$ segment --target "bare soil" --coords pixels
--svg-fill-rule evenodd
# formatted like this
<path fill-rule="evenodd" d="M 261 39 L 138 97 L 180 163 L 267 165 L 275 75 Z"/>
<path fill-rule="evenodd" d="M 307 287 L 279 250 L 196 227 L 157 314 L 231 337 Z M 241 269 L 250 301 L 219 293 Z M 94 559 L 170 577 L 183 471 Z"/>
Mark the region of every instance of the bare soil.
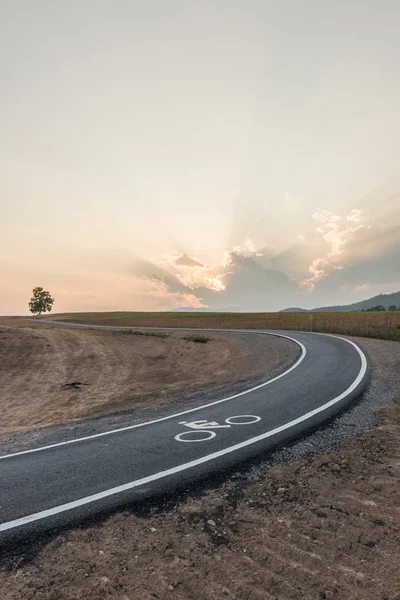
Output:
<path fill-rule="evenodd" d="M 246 341 L 246 336 L 210 334 L 207 344 L 184 340 L 185 334 L 170 334 L 165 338 L 126 334 L 112 331 L 61 328 L 44 324 L 30 325 L 25 321 L 2 319 L 0 323 L 0 404 L 2 416 L 0 423 L 0 439 L 12 433 L 76 420 L 135 407 L 149 407 L 168 404 L 171 396 L 181 393 L 219 385 L 230 380 L 237 381 L 250 374 L 264 377 L 294 360 L 297 351 L 296 346 L 285 340 L 263 336 L 262 344 L 253 348 Z"/>

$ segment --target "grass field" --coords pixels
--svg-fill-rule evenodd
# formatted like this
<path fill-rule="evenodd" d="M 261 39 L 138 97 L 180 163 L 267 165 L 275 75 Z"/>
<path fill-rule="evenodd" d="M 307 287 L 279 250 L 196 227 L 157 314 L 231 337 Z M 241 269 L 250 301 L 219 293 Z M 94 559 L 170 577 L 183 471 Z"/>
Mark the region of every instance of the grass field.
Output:
<path fill-rule="evenodd" d="M 41 318 L 54 320 L 67 321 L 73 323 L 139 327 L 144 326 L 164 328 L 163 327 L 239 329 L 254 329 L 299 330 L 379 338 L 400 341 L 400 311 L 396 312 L 342 313 L 243 313 L 155 312 L 114 312 L 68 313 L 49 315 Z"/>

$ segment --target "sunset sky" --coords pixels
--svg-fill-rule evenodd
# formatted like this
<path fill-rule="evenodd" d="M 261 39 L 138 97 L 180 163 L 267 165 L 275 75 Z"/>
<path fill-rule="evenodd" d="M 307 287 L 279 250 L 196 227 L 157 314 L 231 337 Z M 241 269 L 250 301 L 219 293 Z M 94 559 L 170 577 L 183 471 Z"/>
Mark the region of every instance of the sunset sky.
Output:
<path fill-rule="evenodd" d="M 399 0 L 107 0 L 1 0 L 0 15 L 0 314 L 25 314 L 33 286 L 41 285 L 55 296 L 54 311 L 119 310 L 166 310 L 179 307 L 239 307 L 244 310 L 277 310 L 290 306 L 309 307 L 350 302 L 400 289 L 400 8 Z"/>

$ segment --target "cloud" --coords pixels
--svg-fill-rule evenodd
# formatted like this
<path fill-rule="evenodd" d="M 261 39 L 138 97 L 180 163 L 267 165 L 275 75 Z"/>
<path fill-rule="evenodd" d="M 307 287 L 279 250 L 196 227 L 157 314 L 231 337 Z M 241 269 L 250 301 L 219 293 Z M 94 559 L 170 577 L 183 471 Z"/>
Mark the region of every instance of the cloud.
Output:
<path fill-rule="evenodd" d="M 233 252 L 238 255 L 248 257 L 254 255 L 262 255 L 262 253 L 258 253 L 258 252 L 253 242 L 249 237 L 243 244 L 235 245 L 233 245 L 232 252 Z"/>
<path fill-rule="evenodd" d="M 201 267 L 194 266 L 189 268 L 181 265 L 174 267 L 170 256 L 167 261 L 173 269 L 173 273 L 163 268 L 148 260 L 136 257 L 133 263 L 133 268 L 134 274 L 139 276 L 142 282 L 146 283 L 141 287 L 146 291 L 151 281 L 151 291 L 154 295 L 155 299 L 159 299 L 173 307 L 188 306 L 195 308 L 204 307 L 208 305 L 203 303 L 203 292 L 209 290 L 216 292 L 223 290 L 225 285 L 221 281 L 225 274 L 210 274 L 211 267 L 204 265 Z"/>
<path fill-rule="evenodd" d="M 365 225 L 361 223 L 362 219 L 361 209 L 353 209 L 346 217 L 345 219 L 326 210 L 314 213 L 311 218 L 318 223 L 316 231 L 328 245 L 327 250 L 324 256 L 314 259 L 309 266 L 309 276 L 299 283 L 302 287 L 310 292 L 314 290 L 318 281 L 327 276 L 330 271 L 342 269 L 343 266 L 337 264 L 337 258 L 344 253 L 346 246 L 357 231 L 366 227 Z"/>
<path fill-rule="evenodd" d="M 257 249 L 255 245 L 252 240 L 248 237 L 243 244 L 234 244 L 230 250 L 228 248 L 224 252 L 223 260 L 222 262 L 223 266 L 228 266 L 234 264 L 237 257 L 249 257 L 256 256 L 261 257 L 264 253 Z"/>
<path fill-rule="evenodd" d="M 167 283 L 154 276 L 153 278 L 146 278 L 147 288 L 145 291 L 151 299 L 152 304 L 155 304 L 157 310 L 169 310 L 169 309 L 186 307 L 193 308 L 205 308 L 208 306 L 198 297 L 192 293 L 184 293 L 171 291 Z"/>
<path fill-rule="evenodd" d="M 392 292 L 400 289 L 400 226 L 389 227 L 376 225 L 358 229 L 348 240 L 340 257 L 340 264 L 322 263 L 323 276 L 319 278 L 311 293 L 306 301 L 307 305 L 312 301 L 312 306 L 339 304 L 353 302 L 385 291 Z M 318 268 L 318 264 L 312 267 Z"/>
<path fill-rule="evenodd" d="M 165 306 L 175 307 L 186 306 L 191 306 L 195 308 L 208 306 L 218 310 L 228 307 L 240 307 L 244 310 L 278 310 L 285 302 L 288 294 L 293 294 L 297 291 L 293 281 L 283 273 L 275 269 L 265 268 L 257 262 L 257 252 L 252 256 L 243 256 L 236 252 L 230 251 L 230 264 L 229 269 L 224 268 L 222 264 L 208 270 L 198 267 L 186 267 L 170 265 L 174 272 L 169 273 L 162 269 L 146 263 L 144 269 L 149 274 L 145 276 L 147 289 L 153 294 L 152 304 L 156 303 L 160 310 L 165 310 Z M 242 251 L 246 254 L 250 252 L 250 248 L 248 244 Z"/>
<path fill-rule="evenodd" d="M 255 257 L 247 257 L 234 254 L 229 271 L 220 277 L 225 288 L 217 292 L 204 289 L 199 290 L 205 302 L 216 309 L 226 306 L 240 306 L 243 310 L 252 311 L 261 311 L 278 310 L 284 305 L 288 297 L 296 293 L 296 284 L 282 272 L 274 269 L 265 268 L 257 262 Z"/>
<path fill-rule="evenodd" d="M 341 216 L 328 211 L 318 211 L 312 216 L 313 230 L 304 231 L 305 239 L 294 238 L 294 243 L 285 250 L 275 254 L 267 246 L 259 249 L 250 236 L 241 244 L 234 244 L 225 250 L 221 262 L 212 266 L 204 264 L 183 249 L 159 260 L 165 266 L 159 266 L 148 261 L 139 261 L 141 275 L 150 277 L 153 281 L 152 293 L 160 310 L 182 306 L 202 307 L 207 306 L 217 310 L 234 306 L 250 311 L 262 311 L 279 310 L 284 306 L 300 304 L 308 307 L 352 302 L 371 289 L 375 292 L 379 286 L 395 286 L 399 279 L 400 249 L 400 226 L 391 227 L 378 222 L 368 223 L 361 209 L 357 208 Z"/>
<path fill-rule="evenodd" d="M 215 275 L 206 275 L 203 269 L 201 272 L 195 271 L 179 273 L 176 273 L 176 278 L 185 286 L 193 290 L 203 287 L 217 291 L 223 290 L 225 286 L 221 280 L 225 274 Z"/>
<path fill-rule="evenodd" d="M 222 291 L 225 287 L 221 279 L 225 276 L 225 273 L 210 273 L 211 267 L 191 267 L 189 271 L 187 269 L 175 271 L 175 277 L 185 286 L 193 290 L 204 287 L 216 291 Z"/>
<path fill-rule="evenodd" d="M 135 257 L 132 261 L 131 269 L 133 274 L 137 276 L 144 281 L 152 280 L 156 281 L 160 281 L 166 284 L 169 290 L 175 293 L 185 294 L 191 292 L 191 289 L 181 281 L 179 279 L 174 273 L 171 273 L 153 262 L 141 257 Z"/>
<path fill-rule="evenodd" d="M 314 289 L 316 284 L 320 279 L 326 275 L 325 269 L 327 265 L 327 261 L 321 258 L 318 258 L 313 261 L 309 267 L 309 272 L 310 276 L 301 282 L 301 285 L 305 287 L 310 291 Z"/>
<path fill-rule="evenodd" d="M 176 266 L 190 267 L 209 268 L 209 267 L 190 257 L 185 253 L 182 253 L 178 255 L 173 257 L 172 260 L 173 264 L 178 265 Z"/>
<path fill-rule="evenodd" d="M 353 209 L 346 218 L 347 221 L 357 223 L 361 221 L 362 217 L 361 215 L 362 211 L 359 209 Z"/>
<path fill-rule="evenodd" d="M 225 289 L 225 284 L 220 280 L 227 275 L 225 274 L 221 274 L 223 275 L 205 277 L 205 280 L 208 285 L 206 287 L 215 291 L 221 291 Z"/>
<path fill-rule="evenodd" d="M 285 273 L 288 277 L 297 281 L 301 281 L 308 276 L 308 270 L 310 265 L 315 258 L 316 253 L 315 242 L 310 235 L 310 239 L 302 240 L 295 239 L 294 243 L 282 250 L 277 252 L 273 252 L 267 248 L 262 249 L 263 254 L 261 257 L 255 256 L 254 260 L 265 268 L 270 268 Z M 326 243 L 319 243 L 318 252 L 322 252 Z"/>
<path fill-rule="evenodd" d="M 296 286 L 293 281 L 282 272 L 269 266 L 264 266 L 257 261 L 266 260 L 265 250 L 259 250 L 251 238 L 247 238 L 242 244 L 235 244 L 225 250 L 221 264 L 214 267 L 194 267 L 189 268 L 176 265 L 176 257 L 173 265 L 175 277 L 204 302 L 216 309 L 228 306 L 239 306 L 246 310 L 268 310 L 279 307 L 285 296 L 289 292 L 295 292 Z"/>
<path fill-rule="evenodd" d="M 341 254 L 346 243 L 349 237 L 353 232 L 362 227 L 362 224 L 355 227 L 350 226 L 346 226 L 346 221 L 351 222 L 359 223 L 361 219 L 360 215 L 361 211 L 354 210 L 347 216 L 345 221 L 339 216 L 325 210 L 314 214 L 313 214 L 312 218 L 320 224 L 317 228 L 316 231 L 321 234 L 324 240 L 330 245 L 330 249 L 328 253 L 328 258 L 332 258 Z"/>
<path fill-rule="evenodd" d="M 222 281 L 223 273 L 218 273 L 218 269 L 214 269 L 209 265 L 204 264 L 190 257 L 184 252 L 180 253 L 173 253 L 164 258 L 165 262 L 173 268 L 173 276 L 184 286 L 192 290 L 199 288 L 207 288 L 216 291 L 221 291 L 225 287 Z"/>

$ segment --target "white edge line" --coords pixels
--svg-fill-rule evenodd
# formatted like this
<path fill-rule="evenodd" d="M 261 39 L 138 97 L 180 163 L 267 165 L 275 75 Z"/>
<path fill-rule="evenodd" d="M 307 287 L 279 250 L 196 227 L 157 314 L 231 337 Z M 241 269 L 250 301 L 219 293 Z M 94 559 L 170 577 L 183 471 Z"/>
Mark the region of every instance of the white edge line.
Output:
<path fill-rule="evenodd" d="M 215 459 L 273 436 L 296 425 L 309 419 L 315 415 L 324 411 L 343 399 L 354 391 L 361 382 L 367 370 L 367 361 L 365 355 L 357 345 L 353 342 L 344 338 L 338 337 L 352 345 L 357 351 L 361 359 L 361 367 L 358 375 L 348 389 L 338 396 L 319 407 L 287 423 L 267 432 L 235 445 L 200 458 L 131 482 L 61 505 L 8 522 L 0 524 L 0 532 L 16 528 L 57 514 L 71 510 L 116 494 L 121 493 L 146 484 L 197 466 Z"/>
<path fill-rule="evenodd" d="M 0 460 L 11 458 L 18 456 L 37 452 L 101 437 L 119 433 L 137 428 L 154 424 L 200 410 L 228 401 L 249 393 L 266 386 L 276 381 L 285 376 L 301 364 L 306 355 L 306 349 L 302 343 L 288 336 L 281 334 L 254 331 L 253 333 L 264 335 L 270 335 L 287 339 L 296 343 L 301 349 L 301 357 L 289 369 L 272 379 L 267 381 L 252 388 L 228 397 L 200 406 L 170 415 L 154 420 L 145 422 L 87 436 L 30 449 L 0 456 Z"/>

